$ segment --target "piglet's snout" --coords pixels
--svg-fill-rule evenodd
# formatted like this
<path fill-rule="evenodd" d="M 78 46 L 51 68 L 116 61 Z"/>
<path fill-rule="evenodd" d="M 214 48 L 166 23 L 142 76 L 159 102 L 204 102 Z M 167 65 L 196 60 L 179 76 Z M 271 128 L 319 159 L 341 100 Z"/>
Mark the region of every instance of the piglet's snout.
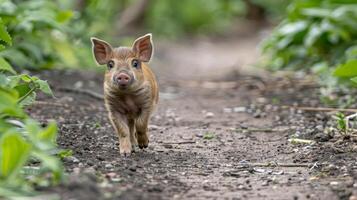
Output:
<path fill-rule="evenodd" d="M 121 86 L 126 87 L 124 86 L 128 86 L 131 81 L 131 77 L 128 74 L 124 73 L 120 73 L 116 75 L 112 78 L 115 80 L 112 80 Z"/>

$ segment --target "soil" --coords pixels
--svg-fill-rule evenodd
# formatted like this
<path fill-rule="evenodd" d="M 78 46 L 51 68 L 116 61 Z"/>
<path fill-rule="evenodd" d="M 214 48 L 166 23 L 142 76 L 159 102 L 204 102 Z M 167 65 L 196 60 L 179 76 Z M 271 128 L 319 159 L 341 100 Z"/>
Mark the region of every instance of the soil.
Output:
<path fill-rule="evenodd" d="M 319 91 L 313 81 L 307 77 L 291 76 L 271 76 L 240 72 L 241 68 L 256 58 L 256 46 L 259 41 L 259 34 L 240 37 L 245 46 L 235 47 L 240 41 L 216 43 L 222 49 L 252 52 L 248 58 L 246 54 L 237 54 L 237 61 L 241 57 L 246 60 L 242 65 L 231 63 L 224 54 L 216 56 L 221 60 L 212 65 L 197 57 L 195 61 L 183 58 L 193 54 L 185 52 L 193 49 L 211 52 L 209 48 L 202 48 L 208 41 L 180 44 L 179 53 L 163 43 L 157 55 L 162 60 L 153 62 L 153 68 L 158 77 L 161 92 L 158 108 L 151 120 L 149 149 L 138 150 L 128 158 L 119 155 L 117 136 L 109 122 L 102 100 L 82 91 L 88 90 L 102 95 L 102 74 L 90 71 L 61 71 L 41 72 L 38 76 L 49 81 L 53 88 L 56 99 L 40 95 L 39 102 L 30 107 L 31 115 L 46 125 L 50 119 L 57 120 L 59 127 L 58 143 L 60 148 L 73 150 L 73 156 L 64 159 L 68 181 L 46 192 L 58 194 L 63 199 L 77 199 L 81 200 L 100 199 L 350 199 L 357 198 L 357 147 L 353 136 L 342 136 L 335 131 L 328 131 L 335 126 L 330 113 L 320 112 L 309 112 L 293 108 L 286 108 L 281 105 L 320 106 Z M 295 137 L 302 139 L 315 140 L 314 144 L 292 143 L 287 140 Z M 198 65 L 191 68 L 181 69 L 192 62 Z M 219 66 L 229 66 L 222 71 Z M 179 63 L 175 55 L 182 58 Z M 212 70 L 216 70 L 216 74 L 211 74 Z"/>

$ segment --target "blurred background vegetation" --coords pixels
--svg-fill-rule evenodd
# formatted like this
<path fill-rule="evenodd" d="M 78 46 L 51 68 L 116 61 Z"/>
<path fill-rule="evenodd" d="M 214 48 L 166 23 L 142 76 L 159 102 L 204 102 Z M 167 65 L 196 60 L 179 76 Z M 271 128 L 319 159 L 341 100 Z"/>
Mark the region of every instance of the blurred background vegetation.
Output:
<path fill-rule="evenodd" d="M 104 38 L 111 42 L 125 44 L 134 38 L 125 37 L 135 33 L 133 37 L 141 33 L 151 32 L 157 36 L 173 39 L 182 36 L 201 34 L 217 34 L 230 31 L 238 18 L 244 18 L 258 20 L 277 19 L 282 18 L 286 1 L 282 0 L 275 0 L 268 3 L 262 0 L 198 0 L 194 1 L 188 0 L 177 1 L 147 0 L 57 0 L 53 1 L 45 0 L 0 0 L 0 17 L 13 39 L 12 44 L 6 50 L 2 51 L 0 55 L 10 62 L 16 68 L 26 68 L 34 70 L 43 69 L 50 69 L 54 67 L 61 67 L 86 68 L 93 66 L 89 38 L 93 36 Z"/>
<path fill-rule="evenodd" d="M 14 190 L 30 191 L 34 184 L 39 184 L 39 180 L 46 186 L 61 180 L 63 172 L 58 157 L 60 150 L 56 149 L 55 140 L 57 131 L 54 123 L 43 128 L 23 111 L 24 106 L 31 104 L 35 100 L 37 90 L 52 95 L 47 82 L 21 73 L 38 70 L 61 68 L 94 69 L 95 65 L 92 58 L 90 37 L 95 36 L 116 44 L 129 45 L 133 38 L 144 33 L 151 32 L 157 37 L 173 40 L 201 35 L 221 36 L 235 29 L 240 19 L 263 26 L 275 27 L 271 35 L 262 44 L 263 59 L 262 66 L 270 70 L 292 70 L 316 74 L 320 81 L 323 95 L 341 89 L 349 91 L 357 84 L 357 4 L 355 0 L 233 0 L 65 0 L 0 0 L 0 132 L 5 134 L 0 134 L 0 193 L 12 195 Z M 22 168 L 32 160 L 42 161 L 41 168 Z M 52 173 L 52 182 L 37 178 L 48 173 Z M 33 179 L 29 181 L 27 174 L 32 174 Z M 14 150 L 13 146 L 22 146 Z"/>

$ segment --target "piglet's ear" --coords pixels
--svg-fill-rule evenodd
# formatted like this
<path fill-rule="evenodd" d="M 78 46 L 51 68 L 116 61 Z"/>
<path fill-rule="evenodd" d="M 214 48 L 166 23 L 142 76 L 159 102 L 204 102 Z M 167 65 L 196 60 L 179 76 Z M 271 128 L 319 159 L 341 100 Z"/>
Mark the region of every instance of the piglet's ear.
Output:
<path fill-rule="evenodd" d="M 93 54 L 95 59 L 98 64 L 102 65 L 107 63 L 110 59 L 112 55 L 112 48 L 110 44 L 102 40 L 93 37 L 91 38 L 92 44 Z"/>
<path fill-rule="evenodd" d="M 147 34 L 135 40 L 133 46 L 133 50 L 141 61 L 145 62 L 149 62 L 152 56 L 153 52 L 152 34 Z"/>

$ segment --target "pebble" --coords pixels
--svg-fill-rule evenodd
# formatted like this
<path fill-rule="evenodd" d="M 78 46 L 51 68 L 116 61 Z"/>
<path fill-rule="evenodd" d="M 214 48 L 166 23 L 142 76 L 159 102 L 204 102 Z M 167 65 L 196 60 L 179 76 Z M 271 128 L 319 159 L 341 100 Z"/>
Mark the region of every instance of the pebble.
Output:
<path fill-rule="evenodd" d="M 262 186 L 268 186 L 268 184 L 269 186 L 268 181 L 264 181 L 262 184 Z"/>
<path fill-rule="evenodd" d="M 244 112 L 246 112 L 247 108 L 246 110 L 246 107 L 236 107 L 232 109 L 234 110 L 233 111 L 237 113 Z"/>
<path fill-rule="evenodd" d="M 73 156 L 68 156 L 70 157 L 66 157 L 65 160 L 75 163 L 79 163 L 80 162 L 79 159 Z"/>
<path fill-rule="evenodd" d="M 97 154 L 96 158 L 101 161 L 102 161 L 106 160 L 102 157 L 104 156 L 98 155 Z"/>
<path fill-rule="evenodd" d="M 113 165 L 109 163 L 105 165 L 105 168 L 108 169 L 112 169 L 113 167 Z"/>
<path fill-rule="evenodd" d="M 214 117 L 214 113 L 210 112 L 207 112 L 205 116 L 207 118 L 213 118 Z"/>
<path fill-rule="evenodd" d="M 136 166 L 130 166 L 129 169 L 130 171 L 135 172 L 136 172 L 137 168 Z"/>
<path fill-rule="evenodd" d="M 223 108 L 223 112 L 226 113 L 232 113 L 232 109 L 230 108 Z"/>
<path fill-rule="evenodd" d="M 156 125 L 150 125 L 148 126 L 149 130 L 158 130 L 160 127 Z"/>
<path fill-rule="evenodd" d="M 260 98 L 257 98 L 256 102 L 257 100 L 257 102 L 262 104 L 267 103 L 267 99 L 263 97 L 258 97 Z"/>
<path fill-rule="evenodd" d="M 316 129 L 320 131 L 324 131 L 324 127 L 322 125 L 318 125 L 317 124 Z"/>
<path fill-rule="evenodd" d="M 339 182 L 335 181 L 333 181 L 329 183 L 331 184 L 329 185 L 334 186 L 339 185 Z"/>

